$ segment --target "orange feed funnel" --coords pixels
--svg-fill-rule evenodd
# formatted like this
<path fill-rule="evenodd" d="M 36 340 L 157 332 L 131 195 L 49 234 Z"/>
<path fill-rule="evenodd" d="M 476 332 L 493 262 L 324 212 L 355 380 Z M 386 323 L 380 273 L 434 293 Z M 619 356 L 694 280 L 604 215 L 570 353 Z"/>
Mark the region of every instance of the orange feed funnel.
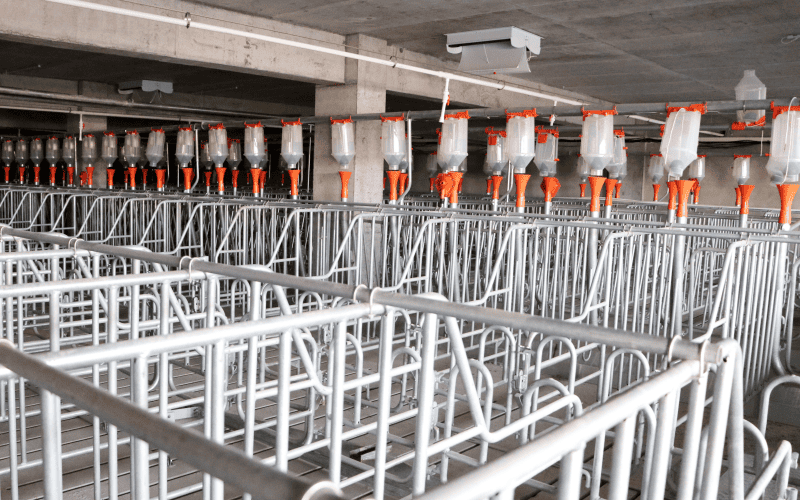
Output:
<path fill-rule="evenodd" d="M 679 180 L 675 182 L 674 180 L 677 192 L 677 217 L 686 217 L 688 214 L 687 206 L 689 197 L 694 184 L 694 182 L 690 180 Z"/>
<path fill-rule="evenodd" d="M 463 172 L 452 172 L 449 174 L 452 180 L 451 193 L 450 200 L 452 204 L 458 204 L 458 193 L 460 190 L 460 186 L 463 179 Z"/>
<path fill-rule="evenodd" d="M 342 187 L 341 188 L 341 199 L 349 199 L 348 186 L 350 177 L 352 173 L 349 171 L 339 171 L 341 182 Z"/>
<path fill-rule="evenodd" d="M 612 206 L 613 200 L 613 196 L 614 188 L 617 183 L 617 179 L 606 179 L 605 184 L 606 189 L 605 206 Z"/>
<path fill-rule="evenodd" d="M 779 222 L 781 224 L 791 224 L 791 206 L 795 195 L 799 186 L 796 184 L 783 184 L 777 186 L 779 192 L 781 203 L 781 208 Z"/>
<path fill-rule="evenodd" d="M 222 193 L 223 191 L 224 193 L 224 180 L 226 169 L 227 171 L 226 167 L 215 167 L 216 175 L 217 175 L 218 187 L 218 192 Z"/>
<path fill-rule="evenodd" d="M 157 183 L 157 189 L 160 189 L 159 190 L 164 188 L 166 171 L 165 169 L 156 169 L 155 172 Z"/>
<path fill-rule="evenodd" d="M 561 186 L 557 178 L 553 177 L 544 177 L 541 187 L 544 193 L 545 202 L 552 202 L 557 193 Z"/>
<path fill-rule="evenodd" d="M 234 188 L 238 188 L 238 180 L 239 170 L 232 170 L 231 175 L 232 181 L 232 185 Z"/>
<path fill-rule="evenodd" d="M 212 171 L 204 171 L 205 185 L 206 187 L 210 187 L 211 185 L 211 183 Z"/>
<path fill-rule="evenodd" d="M 93 186 L 93 175 L 94 167 L 87 167 L 86 170 L 87 176 L 86 181 L 88 186 Z"/>
<path fill-rule="evenodd" d="M 736 197 L 735 203 L 738 207 L 741 203 L 741 191 L 739 186 L 738 185 L 735 189 Z"/>
<path fill-rule="evenodd" d="M 659 184 L 654 183 L 653 185 L 652 183 L 654 194 L 654 196 L 653 201 L 658 201 L 659 193 L 661 185 Z"/>
<path fill-rule="evenodd" d="M 189 191 L 192 185 L 192 178 L 193 170 L 191 167 L 181 168 L 183 175 L 184 190 Z"/>
<path fill-rule="evenodd" d="M 405 190 L 408 178 L 408 174 L 404 173 L 401 172 L 399 178 L 399 190 L 398 194 L 402 194 Z"/>
<path fill-rule="evenodd" d="M 600 193 L 605 182 L 605 178 L 601 177 L 590 176 L 588 179 L 591 193 L 590 212 L 600 212 Z"/>
<path fill-rule="evenodd" d="M 437 187 L 439 191 L 440 195 L 440 199 L 450 198 L 450 192 L 452 185 L 452 180 L 450 176 L 442 173 L 437 176 Z"/>
<path fill-rule="evenodd" d="M 400 172 L 396 170 L 391 171 L 387 171 L 386 174 L 389 180 L 389 196 L 390 200 L 395 201 L 397 200 L 397 191 Z"/>
<path fill-rule="evenodd" d="M 740 193 L 740 214 L 743 215 L 749 214 L 749 201 L 751 194 L 755 187 L 754 185 L 739 185 Z"/>
<path fill-rule="evenodd" d="M 677 186 L 676 181 L 671 181 L 667 183 L 669 194 L 668 210 L 676 210 L 677 206 L 677 200 L 676 202 L 677 192 Z"/>
<path fill-rule="evenodd" d="M 114 177 L 115 169 L 111 168 L 107 168 L 107 186 L 112 189 L 114 182 Z"/>
<path fill-rule="evenodd" d="M 40 180 L 40 167 L 38 166 L 34 166 L 33 171 L 34 169 L 34 182 L 35 184 L 39 184 Z"/>
<path fill-rule="evenodd" d="M 136 167 L 130 167 L 126 170 L 128 171 L 129 183 L 132 188 L 136 188 L 136 181 L 135 179 Z"/>
<path fill-rule="evenodd" d="M 52 165 L 49 169 L 49 181 L 51 185 L 54 185 L 56 181 L 56 167 Z"/>
<path fill-rule="evenodd" d="M 580 193 L 580 197 L 585 197 L 585 193 L 587 185 L 586 183 L 579 183 Z"/>
<path fill-rule="evenodd" d="M 291 196 L 298 196 L 298 183 L 300 171 L 299 169 L 293 169 L 289 171 L 290 181 L 291 185 L 290 188 L 290 192 Z"/>
<path fill-rule="evenodd" d="M 73 185 L 74 183 L 74 167 L 68 167 L 67 169 L 68 181 L 70 185 Z"/>
<path fill-rule="evenodd" d="M 693 191 L 693 203 L 698 205 L 699 201 L 699 194 L 701 187 L 700 183 L 698 179 L 690 179 L 694 182 Z"/>
<path fill-rule="evenodd" d="M 615 192 L 614 196 L 615 198 L 619 198 L 620 196 L 620 191 L 622 186 L 622 182 L 619 182 L 619 180 L 615 186 Z"/>
<path fill-rule="evenodd" d="M 516 208 L 525 208 L 525 190 L 528 182 L 531 176 L 527 174 L 514 174 L 515 181 L 516 187 Z"/>
<path fill-rule="evenodd" d="M 496 175 L 491 176 L 492 186 L 492 200 L 499 200 L 499 192 L 503 178 L 502 176 Z"/>

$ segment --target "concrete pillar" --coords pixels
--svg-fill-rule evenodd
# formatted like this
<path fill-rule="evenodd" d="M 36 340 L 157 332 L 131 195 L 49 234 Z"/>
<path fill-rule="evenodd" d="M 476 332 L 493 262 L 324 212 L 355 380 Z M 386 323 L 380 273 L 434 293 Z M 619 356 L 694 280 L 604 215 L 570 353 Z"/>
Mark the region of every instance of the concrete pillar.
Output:
<path fill-rule="evenodd" d="M 107 118 L 103 116 L 70 114 L 67 119 L 67 133 L 74 136 L 76 139 L 77 155 L 79 159 L 75 175 L 75 184 L 79 185 L 79 177 L 80 173 L 85 171 L 86 165 L 80 160 L 82 148 L 81 142 L 77 141 L 81 134 L 81 119 L 82 117 L 83 134 L 90 133 L 94 135 L 97 139 L 98 155 L 103 132 L 107 130 Z M 105 163 L 98 159 L 94 164 L 93 183 L 94 189 L 107 187 L 107 179 Z"/>
<path fill-rule="evenodd" d="M 380 113 L 385 111 L 387 67 L 354 60 L 346 60 L 345 84 L 337 86 L 318 86 L 316 90 L 315 111 L 316 116 L 327 116 L 363 113 Z M 363 203 L 381 203 L 382 196 L 383 159 L 380 140 L 381 126 L 380 121 L 355 122 L 355 158 L 353 162 L 353 173 L 349 185 L 349 201 Z M 331 129 L 329 123 L 315 125 L 314 170 L 313 187 L 314 199 L 322 201 L 340 201 L 341 183 L 338 173 L 339 165 L 331 155 Z M 373 54 L 387 51 L 386 41 L 360 35 L 349 35 L 346 42 L 349 47 Z"/>

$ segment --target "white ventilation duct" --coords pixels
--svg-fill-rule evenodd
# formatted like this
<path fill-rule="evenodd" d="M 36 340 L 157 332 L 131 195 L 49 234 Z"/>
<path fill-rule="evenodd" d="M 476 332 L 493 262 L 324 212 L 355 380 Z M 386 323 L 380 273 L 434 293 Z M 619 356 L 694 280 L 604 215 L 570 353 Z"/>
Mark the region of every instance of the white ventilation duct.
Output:
<path fill-rule="evenodd" d="M 531 73 L 528 63 L 529 55 L 539 55 L 541 37 L 514 27 L 504 27 L 451 34 L 447 34 L 447 51 L 454 54 L 462 54 L 459 71 L 482 75 L 491 75 L 497 73 L 513 74 L 518 73 Z"/>

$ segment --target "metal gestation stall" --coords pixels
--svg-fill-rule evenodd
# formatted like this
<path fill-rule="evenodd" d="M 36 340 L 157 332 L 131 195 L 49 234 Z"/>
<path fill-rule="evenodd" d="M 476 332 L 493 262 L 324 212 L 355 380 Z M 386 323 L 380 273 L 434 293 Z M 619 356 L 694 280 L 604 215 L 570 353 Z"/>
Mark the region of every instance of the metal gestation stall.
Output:
<path fill-rule="evenodd" d="M 548 180 L 544 198 L 458 197 L 455 175 L 444 207 L 436 196 L 403 192 L 382 204 L 322 203 L 262 188 L 255 173 L 252 191 L 211 195 L 198 185 L 203 157 L 179 185 L 159 192 L 0 184 L 0 311 L 4 342 L 0 343 L 0 443 L 0 488 L 13 499 L 74 497 L 158 499 L 297 498 L 593 498 L 796 498 L 788 482 L 797 458 L 787 440 L 771 451 L 767 444 L 769 400 L 775 386 L 795 382 L 797 334 L 793 330 L 800 236 L 788 210 L 738 210 L 689 203 L 689 180 L 670 184 L 670 203 L 621 200 L 607 194 L 605 210 L 600 209 L 601 187 L 611 193 L 615 183 L 593 176 L 591 198 L 557 198 L 557 185 Z M 744 419 L 745 402 L 761 398 L 758 426 Z M 264 138 L 250 130 L 242 153 L 255 155 Z M 734 109 L 742 103 L 708 103 L 709 108 Z M 648 104 L 617 112 L 647 112 Z M 556 108 L 557 117 L 582 112 Z M 769 105 L 747 102 L 747 110 Z"/>

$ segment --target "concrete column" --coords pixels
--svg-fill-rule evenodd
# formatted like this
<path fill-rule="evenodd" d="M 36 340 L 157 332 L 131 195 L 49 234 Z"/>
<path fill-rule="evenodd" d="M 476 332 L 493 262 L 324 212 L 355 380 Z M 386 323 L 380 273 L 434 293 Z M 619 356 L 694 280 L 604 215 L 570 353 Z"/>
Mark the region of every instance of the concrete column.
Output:
<path fill-rule="evenodd" d="M 345 84 L 337 86 L 318 86 L 316 90 L 315 111 L 316 116 L 325 116 L 385 112 L 387 67 L 354 60 L 346 60 Z M 380 140 L 381 126 L 380 121 L 355 122 L 355 158 L 353 162 L 353 173 L 349 185 L 349 202 L 380 203 L 382 198 L 383 159 Z M 331 130 L 330 123 L 315 125 L 314 170 L 313 187 L 314 199 L 322 201 L 340 201 L 341 183 L 338 173 L 339 165 L 331 155 Z M 354 51 L 365 50 L 373 54 L 387 51 L 386 41 L 360 35 L 349 35 L 346 42 Z"/>
<path fill-rule="evenodd" d="M 83 124 L 82 134 L 91 133 L 97 138 L 98 155 L 103 132 L 107 130 L 107 118 L 103 116 L 70 114 L 67 119 L 67 133 L 76 137 L 76 142 L 78 161 L 74 181 L 77 186 L 79 183 L 79 175 L 86 170 L 86 166 L 81 159 L 82 144 L 77 140 L 80 136 L 81 128 L 81 116 Z M 98 159 L 94 164 L 93 183 L 94 189 L 107 187 L 107 179 L 105 163 Z"/>

